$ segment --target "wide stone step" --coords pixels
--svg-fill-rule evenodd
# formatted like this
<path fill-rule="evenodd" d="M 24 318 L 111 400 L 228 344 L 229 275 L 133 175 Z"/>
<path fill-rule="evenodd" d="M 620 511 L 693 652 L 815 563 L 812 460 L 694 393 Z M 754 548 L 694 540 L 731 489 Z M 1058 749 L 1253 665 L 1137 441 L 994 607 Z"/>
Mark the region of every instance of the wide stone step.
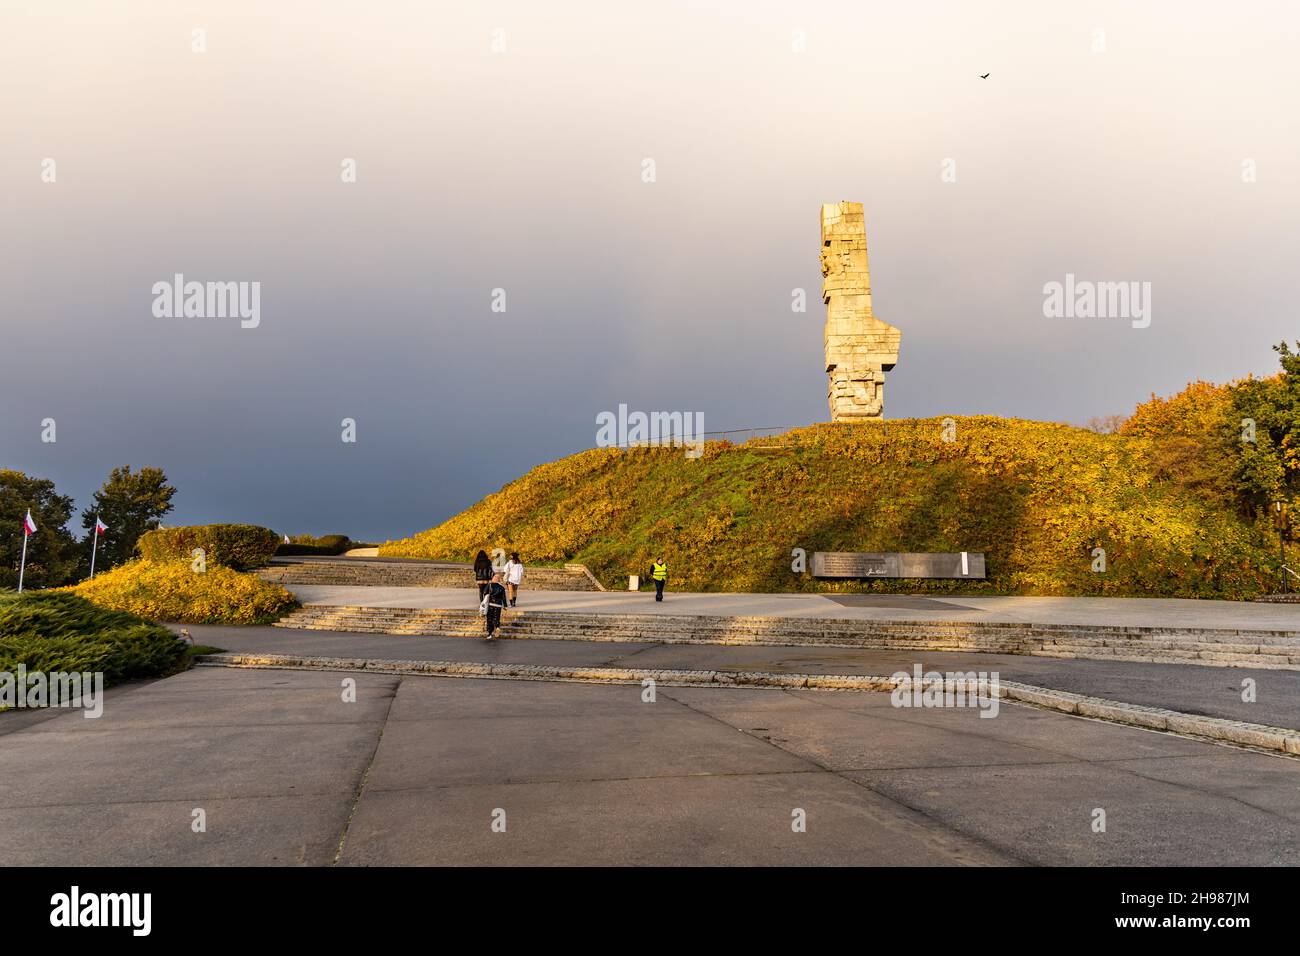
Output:
<path fill-rule="evenodd" d="M 512 617 L 520 612 L 507 611 L 502 623 L 522 631 L 543 631 L 554 636 L 589 633 L 658 636 L 733 635 L 743 637 L 760 637 L 768 634 L 825 636 L 836 635 L 867 635 L 931 641 L 938 639 L 1008 640 L 1013 641 L 1035 640 L 1051 644 L 1099 645 L 1133 643 L 1154 647 L 1213 646 L 1225 652 L 1239 652 L 1258 647 L 1276 647 L 1280 653 L 1300 648 L 1300 638 L 1273 638 L 1263 641 L 1243 640 L 1245 635 L 1207 638 L 1201 635 L 1145 636 L 1098 628 L 1091 631 L 1045 632 L 1027 628 L 1017 633 L 989 632 L 967 626 L 957 629 L 917 627 L 896 628 L 880 625 L 856 625 L 846 621 L 846 626 L 811 630 L 797 626 L 755 628 L 738 625 L 714 625 L 699 623 L 666 626 L 658 623 L 635 625 L 609 623 L 596 619 L 576 624 L 552 619 L 539 620 L 532 617 Z M 476 612 L 428 612 L 378 608 L 370 610 L 309 608 L 298 613 L 288 624 L 321 620 L 362 622 L 374 624 L 393 623 L 417 623 L 432 627 L 455 626 L 480 620 Z"/>
<path fill-rule="evenodd" d="M 1141 630 L 1103 626 L 1052 627 L 1032 625 L 1005 626 L 979 623 L 905 622 L 836 619 L 772 618 L 756 619 L 709 617 L 669 618 L 661 615 L 629 616 L 535 611 L 507 609 L 502 620 L 523 626 L 576 630 L 598 628 L 602 630 L 623 629 L 695 632 L 707 630 L 761 633 L 769 631 L 820 633 L 859 631 L 900 634 L 934 634 L 1032 636 L 1047 640 L 1103 637 L 1109 640 L 1140 640 L 1146 642 L 1193 640 L 1202 643 L 1238 644 L 1243 643 L 1300 646 L 1300 632 L 1210 631 L 1191 629 Z M 439 621 L 462 621 L 476 619 L 476 609 L 412 609 L 396 607 L 312 604 L 300 610 L 296 616 L 355 616 L 373 620 L 388 619 Z"/>
<path fill-rule="evenodd" d="M 514 609 L 502 613 L 502 636 L 521 639 L 659 643 L 855 646 L 907 650 L 962 650 L 1075 659 L 1118 660 L 1300 669 L 1300 634 L 1289 632 L 1255 632 L 1234 630 L 1102 627 L 964 622 L 924 622 L 796 618 L 586 614 Z M 478 637 L 483 631 L 483 622 L 476 610 L 309 605 L 280 621 L 278 627 L 414 636 Z"/>
<path fill-rule="evenodd" d="M 472 569 L 376 562 L 355 559 L 341 562 L 320 561 L 273 563 L 257 572 L 265 580 L 283 585 L 371 586 L 380 587 L 444 587 L 469 589 L 476 587 Z M 529 568 L 525 574 L 525 586 L 544 590 L 587 591 L 598 590 L 591 579 L 582 569 Z"/>

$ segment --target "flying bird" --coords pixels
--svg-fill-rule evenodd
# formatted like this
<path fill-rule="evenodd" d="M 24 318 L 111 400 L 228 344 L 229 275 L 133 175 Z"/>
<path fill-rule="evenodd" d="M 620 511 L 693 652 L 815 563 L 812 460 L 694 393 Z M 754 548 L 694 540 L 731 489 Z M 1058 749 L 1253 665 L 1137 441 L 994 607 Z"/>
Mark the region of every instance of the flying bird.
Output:
<path fill-rule="evenodd" d="M 981 77 L 979 78 L 986 79 L 992 74 L 988 73 L 986 73 L 979 76 Z"/>

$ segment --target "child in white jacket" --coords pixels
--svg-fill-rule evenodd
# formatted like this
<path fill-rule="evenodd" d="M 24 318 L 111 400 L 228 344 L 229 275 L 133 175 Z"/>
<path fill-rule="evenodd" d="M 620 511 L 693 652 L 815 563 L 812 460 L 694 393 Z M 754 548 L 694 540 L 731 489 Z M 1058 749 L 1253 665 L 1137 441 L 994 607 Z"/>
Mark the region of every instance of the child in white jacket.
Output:
<path fill-rule="evenodd" d="M 522 581 L 524 573 L 524 567 L 520 560 L 517 552 L 512 552 L 511 557 L 505 568 L 505 583 L 510 607 L 516 606 L 518 588 Z"/>

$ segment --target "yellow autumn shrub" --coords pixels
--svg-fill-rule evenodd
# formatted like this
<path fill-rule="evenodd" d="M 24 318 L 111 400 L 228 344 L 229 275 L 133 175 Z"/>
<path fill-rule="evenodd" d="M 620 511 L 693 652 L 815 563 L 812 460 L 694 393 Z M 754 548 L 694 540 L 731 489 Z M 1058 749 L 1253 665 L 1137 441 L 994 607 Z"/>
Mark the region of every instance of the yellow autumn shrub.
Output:
<path fill-rule="evenodd" d="M 1160 438 L 1176 436 L 1198 439 L 1217 434 L 1232 407 L 1232 386 L 1199 381 L 1189 383 L 1180 393 L 1166 397 L 1152 395 L 1149 400 L 1138 405 L 1134 413 L 1119 428 L 1120 434 Z"/>
<path fill-rule="evenodd" d="M 211 624 L 250 624 L 269 623 L 296 607 L 297 602 L 287 590 L 249 573 L 238 572 L 224 566 L 209 564 L 205 572 L 194 572 L 187 561 L 154 562 L 135 560 L 67 589 L 102 607 L 133 613 L 148 620 Z"/>

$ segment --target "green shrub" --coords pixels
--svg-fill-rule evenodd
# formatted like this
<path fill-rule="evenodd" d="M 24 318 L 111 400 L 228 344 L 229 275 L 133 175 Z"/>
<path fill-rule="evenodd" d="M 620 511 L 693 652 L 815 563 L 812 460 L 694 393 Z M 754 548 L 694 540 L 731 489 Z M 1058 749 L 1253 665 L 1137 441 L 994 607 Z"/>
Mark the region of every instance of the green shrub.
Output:
<path fill-rule="evenodd" d="M 297 543 L 285 544 L 281 543 L 276 549 L 275 556 L 331 556 L 337 554 L 338 552 L 312 545 L 296 544 Z"/>
<path fill-rule="evenodd" d="M 271 530 L 260 526 L 233 524 L 213 524 L 151 530 L 140 538 L 138 547 L 141 557 L 148 561 L 157 563 L 181 559 L 190 560 L 193 550 L 199 548 L 203 549 L 207 561 L 240 571 L 265 566 L 276 551 L 279 539 Z"/>
<path fill-rule="evenodd" d="M 341 554 L 355 546 L 346 535 L 332 534 L 318 537 L 311 535 L 299 535 L 292 537 L 290 543 L 278 545 L 275 555 L 313 555 L 336 556 Z"/>
<path fill-rule="evenodd" d="M 68 591 L 38 591 L 34 592 L 0 594 L 0 670 L 13 673 L 21 663 L 30 671 L 59 672 L 103 672 L 106 683 L 166 675 L 184 668 L 185 646 L 170 630 L 127 613 L 102 608 Z"/>

